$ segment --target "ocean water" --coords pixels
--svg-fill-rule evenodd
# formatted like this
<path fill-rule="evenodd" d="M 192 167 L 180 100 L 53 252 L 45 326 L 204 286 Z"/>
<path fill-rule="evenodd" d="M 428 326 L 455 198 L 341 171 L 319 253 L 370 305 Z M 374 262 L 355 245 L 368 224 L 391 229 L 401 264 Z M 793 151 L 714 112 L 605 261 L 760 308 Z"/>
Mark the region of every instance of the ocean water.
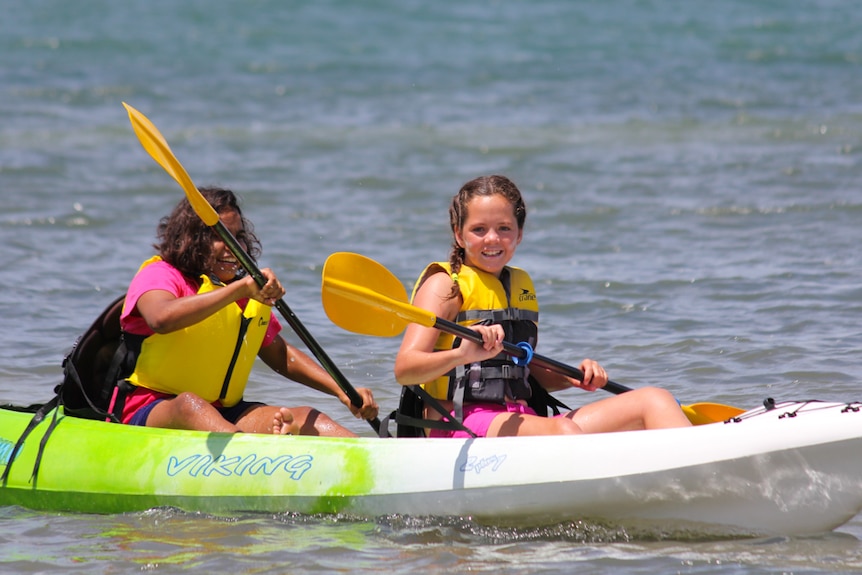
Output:
<path fill-rule="evenodd" d="M 379 260 L 409 286 L 426 262 L 447 257 L 447 204 L 463 182 L 481 174 L 505 173 L 519 185 L 529 206 L 525 238 L 513 263 L 529 269 L 537 284 L 542 310 L 542 354 L 575 364 L 586 356 L 600 360 L 617 383 L 665 386 L 684 402 L 712 401 L 753 408 L 765 398 L 859 400 L 862 299 L 862 191 L 862 15 L 854 3 L 836 1 L 691 3 L 667 1 L 400 2 L 150 1 L 80 3 L 0 0 L 0 357 L 0 401 L 22 404 L 46 400 L 60 378 L 60 359 L 103 306 L 122 292 L 151 247 L 157 221 L 183 196 L 180 188 L 142 151 L 120 102 L 134 105 L 156 123 L 196 184 L 226 185 L 240 193 L 265 247 L 261 263 L 275 270 L 287 288 L 287 303 L 354 385 L 371 387 L 384 410 L 395 408 L 399 391 L 390 372 L 399 341 L 347 334 L 327 320 L 320 303 L 320 273 L 327 255 L 353 250 Z M 832 533 L 806 538 L 720 539 L 691 534 L 639 531 L 581 521 L 535 530 L 491 529 L 462 518 L 431 520 L 385 517 L 370 521 L 289 515 L 216 518 L 165 510 L 118 516 L 51 514 L 0 508 L 0 572 L 23 573 L 223 572 L 228 573 L 432 572 L 559 573 L 832 573 L 862 569 L 862 516 Z M 247 396 L 276 403 L 314 404 L 361 434 L 372 433 L 334 401 L 260 369 L 255 370 Z M 574 406 L 598 397 L 569 391 L 561 399 Z"/>

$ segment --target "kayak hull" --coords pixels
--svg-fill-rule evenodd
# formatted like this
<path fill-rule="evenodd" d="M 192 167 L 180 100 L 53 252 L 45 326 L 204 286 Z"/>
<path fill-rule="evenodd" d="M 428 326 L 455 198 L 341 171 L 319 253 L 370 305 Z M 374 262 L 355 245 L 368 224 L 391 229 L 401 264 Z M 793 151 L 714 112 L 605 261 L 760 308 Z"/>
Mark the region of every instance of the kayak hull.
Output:
<path fill-rule="evenodd" d="M 163 506 L 216 514 L 255 512 L 337 513 L 364 518 L 392 515 L 469 517 L 483 523 L 523 526 L 589 519 L 668 525 L 694 524 L 722 532 L 753 534 L 804 534 L 832 530 L 857 515 L 862 505 L 862 414 L 852 404 L 811 402 L 781 404 L 774 410 L 752 410 L 731 421 L 680 429 L 570 436 L 476 439 L 408 439 L 283 437 L 245 434 L 236 435 L 121 426 L 56 414 L 58 423 L 45 442 L 37 474 L 33 477 L 36 458 L 51 415 L 31 433 L 15 458 L 5 485 L 0 487 L 0 505 L 16 505 L 37 510 L 100 513 L 134 512 Z M 0 408 L 0 471 L 10 462 L 14 445 L 32 415 Z"/>

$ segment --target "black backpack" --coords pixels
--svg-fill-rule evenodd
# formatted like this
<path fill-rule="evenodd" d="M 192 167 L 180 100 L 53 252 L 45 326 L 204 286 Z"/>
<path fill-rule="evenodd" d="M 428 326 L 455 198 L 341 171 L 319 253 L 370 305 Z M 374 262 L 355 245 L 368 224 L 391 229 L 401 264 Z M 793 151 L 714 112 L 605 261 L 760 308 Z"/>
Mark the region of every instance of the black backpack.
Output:
<path fill-rule="evenodd" d="M 119 320 L 125 298 L 124 294 L 108 305 L 89 328 L 77 340 L 63 361 L 64 379 L 55 389 L 66 414 L 78 417 L 119 422 L 126 396 L 134 387 L 125 380 L 133 371 L 143 338 L 121 332 Z M 110 403 L 116 390 L 117 395 L 112 410 Z"/>
<path fill-rule="evenodd" d="M 90 419 L 119 422 L 126 396 L 134 387 L 124 379 L 132 373 L 144 336 L 132 336 L 121 331 L 119 320 L 125 298 L 123 294 L 106 307 L 90 327 L 78 339 L 62 362 L 64 380 L 54 388 L 55 395 L 49 402 L 26 409 L 35 413 L 19 438 L 12 452 L 17 453 L 30 433 L 53 409 L 53 415 L 51 423 L 41 439 L 31 481 L 36 480 L 44 447 L 58 422 L 56 407 L 63 406 L 65 414 Z M 15 457 L 11 457 L 0 479 L 0 484 L 5 485 Z M 112 409 L 110 404 L 116 389 L 116 397 Z"/>

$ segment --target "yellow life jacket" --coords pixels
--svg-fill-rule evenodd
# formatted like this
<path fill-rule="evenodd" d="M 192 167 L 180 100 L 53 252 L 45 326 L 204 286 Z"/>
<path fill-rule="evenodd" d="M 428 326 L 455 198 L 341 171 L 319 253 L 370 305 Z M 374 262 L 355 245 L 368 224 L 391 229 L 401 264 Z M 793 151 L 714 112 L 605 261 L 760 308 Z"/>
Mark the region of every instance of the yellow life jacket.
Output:
<path fill-rule="evenodd" d="M 537 337 L 539 308 L 532 280 L 523 269 L 507 266 L 498 278 L 492 274 L 464 265 L 459 269 L 458 282 L 463 302 L 455 321 L 461 325 L 469 326 L 482 322 L 489 324 L 501 324 L 506 334 L 506 340 L 516 344 L 525 341 L 535 348 Z M 422 386 L 433 398 L 461 400 L 455 394 L 456 387 L 465 386 L 464 401 L 488 401 L 502 404 L 506 395 L 514 399 L 525 399 L 530 397 L 531 389 L 527 379 L 529 371 L 527 366 L 516 366 L 509 356 L 501 354 L 495 358 L 479 363 L 461 367 Z M 440 268 L 451 275 L 451 266 L 447 261 L 429 264 L 414 287 L 413 296 L 429 274 Z M 435 350 L 451 349 L 460 344 L 460 340 L 447 333 L 441 333 L 435 345 Z"/>
<path fill-rule="evenodd" d="M 250 298 L 244 311 L 235 301 L 194 325 L 166 334 L 152 334 L 144 339 L 133 373 L 128 379 L 132 384 L 159 392 L 177 395 L 183 392 L 192 392 L 211 403 L 218 400 L 227 408 L 241 401 L 249 375 L 271 319 L 271 308 Z M 201 286 L 197 293 L 201 294 L 222 288 L 205 275 L 201 275 Z M 141 268 L 161 258 L 157 256 L 145 262 Z"/>

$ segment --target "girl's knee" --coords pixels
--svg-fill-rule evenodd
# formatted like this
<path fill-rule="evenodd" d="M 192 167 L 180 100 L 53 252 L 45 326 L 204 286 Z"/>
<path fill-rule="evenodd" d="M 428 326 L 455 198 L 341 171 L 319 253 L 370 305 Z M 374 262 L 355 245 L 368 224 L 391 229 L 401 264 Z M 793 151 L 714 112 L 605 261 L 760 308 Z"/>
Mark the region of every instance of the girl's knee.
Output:
<path fill-rule="evenodd" d="M 572 435 L 584 433 L 583 429 L 571 419 L 567 417 L 556 417 L 549 419 L 556 428 L 554 434 L 557 435 Z"/>
<path fill-rule="evenodd" d="M 669 404 L 678 405 L 678 403 L 674 396 L 666 389 L 655 387 L 644 387 L 636 390 L 641 397 L 641 400 L 656 405 L 667 405 Z"/>
<path fill-rule="evenodd" d="M 202 405 L 208 403 L 199 396 L 191 392 L 182 392 L 171 401 L 177 406 L 181 408 L 198 409 Z"/>

